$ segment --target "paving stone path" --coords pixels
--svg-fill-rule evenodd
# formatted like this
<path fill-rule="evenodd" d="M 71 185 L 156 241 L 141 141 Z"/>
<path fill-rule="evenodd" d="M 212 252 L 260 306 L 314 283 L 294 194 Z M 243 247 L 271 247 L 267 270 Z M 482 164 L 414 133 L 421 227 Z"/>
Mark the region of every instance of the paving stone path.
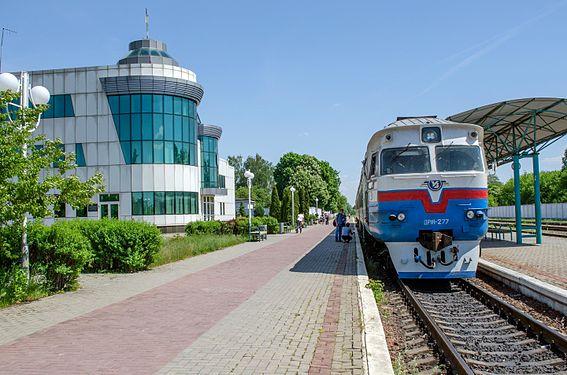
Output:
<path fill-rule="evenodd" d="M 264 244 L 245 244 L 164 267 L 152 272 L 107 279 L 89 294 L 71 293 L 42 301 L 21 306 L 0 310 L 0 330 L 9 334 L 0 343 L 0 374 L 7 374 L 232 374 L 303 374 L 308 373 L 363 374 L 363 351 L 356 281 L 354 244 L 346 245 L 334 242 L 329 226 L 313 226 L 300 235 L 288 235 Z"/>
<path fill-rule="evenodd" d="M 542 245 L 535 245 L 535 239 L 531 238 L 524 239 L 525 244 L 519 245 L 512 241 L 500 240 L 482 240 L 482 258 L 500 265 L 522 273 L 567 290 L 567 239 L 563 238 L 544 236 Z M 513 238 L 515 242 L 515 235 Z"/>

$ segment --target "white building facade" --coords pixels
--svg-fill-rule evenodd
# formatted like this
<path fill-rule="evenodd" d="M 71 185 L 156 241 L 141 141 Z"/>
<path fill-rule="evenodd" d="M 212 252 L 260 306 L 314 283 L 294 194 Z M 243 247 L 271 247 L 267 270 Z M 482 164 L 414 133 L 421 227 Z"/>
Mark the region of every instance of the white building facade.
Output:
<path fill-rule="evenodd" d="M 197 110 L 204 93 L 203 89 L 197 82 L 195 73 L 182 67 L 168 54 L 166 44 L 157 40 L 145 39 L 131 42 L 129 54 L 115 65 L 38 71 L 29 72 L 32 85 L 44 85 L 51 93 L 50 108 L 44 115 L 37 131 L 52 139 L 61 138 L 66 152 L 76 153 L 77 175 L 83 180 L 100 171 L 104 176 L 106 192 L 92 198 L 95 204 L 76 211 L 68 205 L 60 215 L 66 218 L 82 217 L 95 218 L 105 217 L 148 221 L 159 226 L 180 226 L 195 220 L 229 220 L 235 217 L 234 190 L 234 170 L 226 161 L 218 157 L 218 144 L 222 131 L 221 127 L 201 124 Z"/>

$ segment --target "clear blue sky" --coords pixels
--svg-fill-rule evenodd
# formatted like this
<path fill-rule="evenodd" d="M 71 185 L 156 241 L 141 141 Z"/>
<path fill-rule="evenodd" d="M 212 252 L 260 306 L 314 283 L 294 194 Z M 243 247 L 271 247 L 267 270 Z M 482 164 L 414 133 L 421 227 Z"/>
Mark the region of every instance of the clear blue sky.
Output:
<path fill-rule="evenodd" d="M 3 71 L 29 70 L 113 64 L 126 54 L 129 41 L 145 37 L 144 8 L 148 6 L 150 15 L 150 37 L 166 41 L 171 54 L 185 67 L 194 71 L 206 92 L 199 111 L 203 122 L 223 126 L 224 132 L 220 147 L 221 156 L 258 154 L 275 163 L 287 151 L 312 154 L 331 163 L 341 174 L 343 192 L 353 202 L 364 150 L 371 135 L 399 116 L 436 114 L 442 118 L 479 106 L 502 100 L 536 96 L 567 97 L 567 39 L 565 31 L 567 1 L 484 0 L 470 1 L 296 1 L 242 0 L 211 1 L 26 1 L 24 18 L 17 14 L 17 7 L 0 14 L 0 26 L 16 30 L 18 34 L 5 36 Z M 558 170 L 567 141 L 565 137 L 541 155 L 541 170 Z M 512 175 L 507 164 L 497 171 L 502 181 Z M 531 163 L 525 160 L 522 171 L 531 171 Z"/>

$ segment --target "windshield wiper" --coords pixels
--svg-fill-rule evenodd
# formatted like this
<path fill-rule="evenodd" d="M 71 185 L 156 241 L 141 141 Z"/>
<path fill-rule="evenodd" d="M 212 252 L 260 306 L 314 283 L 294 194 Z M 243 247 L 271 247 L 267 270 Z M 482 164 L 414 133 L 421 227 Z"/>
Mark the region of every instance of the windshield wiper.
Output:
<path fill-rule="evenodd" d="M 397 154 L 396 155 L 390 162 L 391 163 L 392 163 L 400 157 L 403 153 L 407 152 L 410 147 L 411 143 L 408 143 L 404 149 Z"/>
<path fill-rule="evenodd" d="M 449 149 L 453 146 L 454 141 L 453 140 L 450 144 L 445 146 L 445 145 L 442 146 L 443 148 L 440 152 L 436 153 L 436 155 L 434 161 L 436 162 L 439 156 L 450 150 Z"/>

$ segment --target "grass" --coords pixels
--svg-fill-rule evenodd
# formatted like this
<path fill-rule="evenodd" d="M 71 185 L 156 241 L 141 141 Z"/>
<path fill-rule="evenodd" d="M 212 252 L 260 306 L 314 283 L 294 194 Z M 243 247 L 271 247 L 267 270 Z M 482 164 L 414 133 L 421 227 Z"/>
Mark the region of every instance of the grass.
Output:
<path fill-rule="evenodd" d="M 215 251 L 224 248 L 236 245 L 247 241 L 246 237 L 230 235 L 195 235 L 193 236 L 178 236 L 171 238 L 165 240 L 163 245 L 151 266 L 154 267 L 184 259 L 190 257 Z"/>

